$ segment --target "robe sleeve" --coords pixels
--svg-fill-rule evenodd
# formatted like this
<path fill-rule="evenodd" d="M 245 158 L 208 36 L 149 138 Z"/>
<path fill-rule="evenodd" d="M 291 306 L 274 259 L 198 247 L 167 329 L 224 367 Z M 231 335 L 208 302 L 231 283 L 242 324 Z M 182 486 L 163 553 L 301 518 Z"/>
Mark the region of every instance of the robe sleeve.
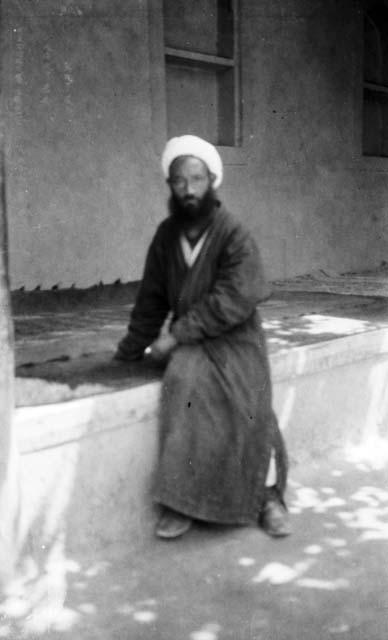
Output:
<path fill-rule="evenodd" d="M 249 233 L 238 226 L 228 236 L 221 251 L 214 283 L 212 289 L 197 302 L 172 325 L 172 332 L 179 344 L 191 344 L 209 338 L 214 338 L 228 331 L 247 320 L 255 310 L 257 303 L 267 298 L 269 293 L 268 287 L 265 281 L 263 270 L 257 246 Z"/>
<path fill-rule="evenodd" d="M 126 336 L 120 341 L 114 359 L 123 360 L 134 360 L 139 359 L 143 356 L 145 348 L 156 338 L 169 310 L 166 288 L 166 272 L 161 227 L 158 228 L 147 254 L 143 276 L 132 313 Z"/>

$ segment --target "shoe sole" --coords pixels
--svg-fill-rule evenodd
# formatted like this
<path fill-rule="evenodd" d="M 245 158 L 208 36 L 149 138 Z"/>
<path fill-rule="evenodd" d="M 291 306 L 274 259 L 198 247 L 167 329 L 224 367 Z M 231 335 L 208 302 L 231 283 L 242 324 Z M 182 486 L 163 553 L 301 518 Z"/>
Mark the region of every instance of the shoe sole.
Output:
<path fill-rule="evenodd" d="M 173 539 L 179 537 L 180 537 L 186 533 L 191 528 L 192 524 L 191 521 L 180 528 L 172 532 L 173 531 L 166 531 L 162 529 L 156 529 L 155 533 L 157 537 L 164 539 Z"/>
<path fill-rule="evenodd" d="M 273 538 L 283 538 L 287 537 L 291 535 L 291 532 L 281 532 L 283 533 L 275 532 L 265 532 Z"/>

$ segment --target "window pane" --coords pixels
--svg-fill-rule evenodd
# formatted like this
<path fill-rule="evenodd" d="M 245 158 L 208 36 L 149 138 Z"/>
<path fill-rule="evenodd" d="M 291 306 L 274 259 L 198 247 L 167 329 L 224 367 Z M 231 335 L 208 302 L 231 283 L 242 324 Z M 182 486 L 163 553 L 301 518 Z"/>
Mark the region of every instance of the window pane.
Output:
<path fill-rule="evenodd" d="M 217 73 L 218 99 L 218 145 L 233 146 L 236 144 L 236 133 L 234 130 L 236 120 L 235 107 L 235 102 L 234 83 L 235 81 L 233 68 Z"/>
<path fill-rule="evenodd" d="M 376 25 L 372 19 L 368 16 L 366 16 L 364 30 L 364 81 L 372 83 L 380 83 L 382 74 L 382 55 L 380 39 L 380 34 Z"/>
<path fill-rule="evenodd" d="M 217 84 L 217 73 L 213 70 L 207 70 L 190 67 L 183 67 L 172 65 L 167 65 L 166 70 L 167 96 L 168 136 L 180 135 L 188 133 L 201 136 L 214 144 L 218 144 L 217 119 L 218 107 Z"/>
<path fill-rule="evenodd" d="M 384 85 L 388 86 L 388 9 L 382 4 L 377 4 L 365 13 L 364 44 L 364 77 L 365 81 Z"/>
<path fill-rule="evenodd" d="M 166 45 L 172 47 L 215 55 L 217 54 L 217 0 L 164 0 L 164 19 L 165 41 Z"/>
<path fill-rule="evenodd" d="M 388 24 L 386 24 L 385 31 L 385 37 L 381 36 L 382 61 L 381 81 L 383 85 L 388 86 Z"/>
<path fill-rule="evenodd" d="M 387 157 L 388 155 L 388 97 L 385 93 L 380 102 L 381 115 L 382 125 L 381 148 L 381 155 Z"/>
<path fill-rule="evenodd" d="M 218 45 L 217 47 L 218 55 L 226 57 L 234 57 L 234 21 L 233 4 L 232 0 L 218 0 Z"/>
<path fill-rule="evenodd" d="M 383 3 L 371 2 L 365 15 L 364 28 L 364 82 L 378 85 L 374 88 L 365 86 L 364 91 L 363 120 L 363 151 L 364 155 L 381 156 L 388 156 L 388 95 L 386 91 L 388 84 L 388 12 Z"/>
<path fill-rule="evenodd" d="M 238 88 L 236 80 L 238 73 L 238 60 L 234 59 L 235 47 L 238 52 L 235 41 L 234 20 L 236 0 L 164 0 L 164 18 L 165 46 L 182 50 L 191 54 L 200 53 L 214 56 L 207 59 L 196 58 L 194 54 L 185 58 L 185 54 L 176 55 L 172 52 L 166 52 L 166 99 L 168 136 L 189 132 L 194 133 L 209 140 L 215 144 L 233 146 L 239 142 L 238 127 L 239 110 L 236 92 Z M 225 64 L 219 57 L 230 58 L 230 62 Z"/>
<path fill-rule="evenodd" d="M 363 127 L 363 150 L 365 155 L 380 156 L 388 156 L 388 95 L 368 90 L 364 90 L 364 107 L 363 116 L 364 120 Z"/>

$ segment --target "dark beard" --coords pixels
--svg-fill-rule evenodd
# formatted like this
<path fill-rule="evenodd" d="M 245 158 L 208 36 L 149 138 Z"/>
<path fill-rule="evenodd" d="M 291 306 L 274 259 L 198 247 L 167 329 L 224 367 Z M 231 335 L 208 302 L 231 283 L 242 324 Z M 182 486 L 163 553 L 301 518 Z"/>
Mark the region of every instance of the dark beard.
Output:
<path fill-rule="evenodd" d="M 173 194 L 171 194 L 169 201 L 169 207 L 170 215 L 179 226 L 184 230 L 194 226 L 204 229 L 210 222 L 214 208 L 219 202 L 213 189 L 209 188 L 202 198 L 199 203 L 191 204 L 189 199 L 184 203 Z"/>

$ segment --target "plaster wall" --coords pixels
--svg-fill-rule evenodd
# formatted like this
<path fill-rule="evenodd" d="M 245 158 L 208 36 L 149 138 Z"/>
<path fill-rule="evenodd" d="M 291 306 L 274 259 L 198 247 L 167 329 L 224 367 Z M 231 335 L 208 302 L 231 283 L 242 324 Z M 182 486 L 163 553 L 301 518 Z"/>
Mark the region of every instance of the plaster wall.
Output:
<path fill-rule="evenodd" d="M 3 73 L 7 139 L 7 187 L 12 288 L 89 286 L 99 282 L 128 281 L 140 279 L 145 252 L 157 222 L 164 217 L 166 193 L 159 170 L 159 154 L 166 136 L 165 93 L 161 0 L 21 0 L 17 3 L 5 0 L 3 26 L 5 47 Z M 284 0 L 281 4 L 268 0 L 241 0 L 241 57 L 242 147 L 220 149 L 226 165 L 221 197 L 252 228 L 260 245 L 268 275 L 272 280 L 325 268 L 341 272 L 374 267 L 387 257 L 388 223 L 388 160 L 361 157 L 362 76 L 362 16 L 358 2 L 329 0 Z"/>
<path fill-rule="evenodd" d="M 154 203 L 159 196 L 161 179 L 150 126 L 151 120 L 150 54 L 147 3 L 135 0 L 102 0 L 71 3 L 58 0 L 5 2 L 6 52 L 4 70 L 5 95 L 7 102 L 7 180 L 11 282 L 13 288 L 88 286 L 100 282 L 140 278 L 144 253 L 161 210 Z"/>
<path fill-rule="evenodd" d="M 374 267 L 387 256 L 388 191 L 387 182 L 388 159 L 363 158 L 361 149 L 363 16 L 358 3 L 352 2 L 289 0 L 279 3 L 263 0 L 259 2 L 246 2 L 242 17 L 242 80 L 244 107 L 244 140 L 249 186 L 245 185 L 246 208 L 249 212 L 249 221 L 260 242 L 270 277 L 287 277 L 326 268 L 341 272 Z"/>

